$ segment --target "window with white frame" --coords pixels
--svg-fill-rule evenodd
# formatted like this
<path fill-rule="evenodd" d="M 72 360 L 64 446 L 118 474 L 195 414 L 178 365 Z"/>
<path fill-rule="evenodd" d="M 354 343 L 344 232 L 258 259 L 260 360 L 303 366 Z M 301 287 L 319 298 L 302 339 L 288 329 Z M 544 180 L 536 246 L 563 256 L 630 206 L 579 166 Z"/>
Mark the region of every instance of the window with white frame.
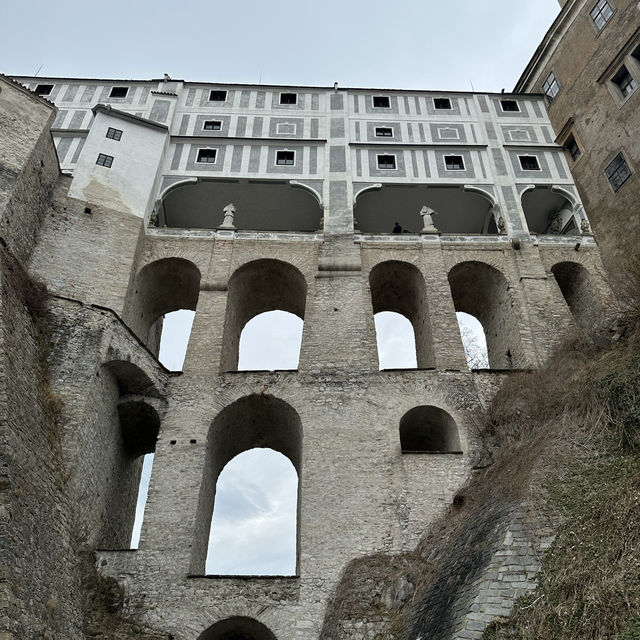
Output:
<path fill-rule="evenodd" d="M 433 98 L 434 109 L 439 110 L 451 110 L 452 108 L 451 100 L 448 98 Z"/>
<path fill-rule="evenodd" d="M 375 127 L 375 136 L 378 137 L 393 137 L 393 128 L 391 127 Z"/>
<path fill-rule="evenodd" d="M 560 87 L 555 76 L 553 72 L 551 72 L 542 86 L 543 92 L 550 102 L 556 97 L 560 90 Z"/>
<path fill-rule="evenodd" d="M 508 99 L 504 99 L 500 101 L 501 108 L 503 112 L 519 112 L 520 110 L 519 104 L 516 100 Z"/>
<path fill-rule="evenodd" d="M 280 105 L 297 105 L 297 93 L 280 93 Z"/>
<path fill-rule="evenodd" d="M 200 148 L 202 149 L 198 149 L 197 156 L 197 163 L 213 164 L 216 162 L 217 154 L 217 149 Z"/>
<path fill-rule="evenodd" d="M 220 131 L 222 128 L 222 123 L 221 121 L 213 120 L 208 120 L 203 122 L 203 130 L 212 131 Z"/>
<path fill-rule="evenodd" d="M 597 30 L 600 31 L 605 27 L 613 14 L 613 10 L 608 0 L 599 0 L 592 9 L 589 14 Z"/>
<path fill-rule="evenodd" d="M 209 102 L 225 102 L 227 98 L 227 90 L 210 90 L 209 97 Z"/>
<path fill-rule="evenodd" d="M 459 155 L 448 155 L 444 157 L 445 170 L 450 171 L 464 171 L 465 169 L 464 158 Z"/>
<path fill-rule="evenodd" d="M 637 87 L 637 83 L 634 77 L 630 73 L 627 67 L 623 64 L 611 79 L 613 83 L 619 91 L 623 99 L 625 99 L 633 93 Z"/>
<path fill-rule="evenodd" d="M 112 98 L 126 98 L 128 93 L 129 88 L 124 86 L 115 86 L 111 89 L 109 97 Z"/>
<path fill-rule="evenodd" d="M 539 162 L 537 156 L 525 155 L 520 155 L 519 159 L 522 170 L 529 171 L 539 171 L 541 170 Z"/>
<path fill-rule="evenodd" d="M 390 108 L 390 100 L 389 96 L 372 96 L 372 104 L 374 108 Z"/>
<path fill-rule="evenodd" d="M 38 84 L 35 89 L 35 93 L 42 96 L 50 95 L 53 89 L 54 85 L 52 84 Z"/>
<path fill-rule="evenodd" d="M 276 165 L 283 166 L 293 166 L 295 163 L 295 151 L 287 150 L 281 150 L 276 152 Z"/>
<path fill-rule="evenodd" d="M 377 157 L 377 168 L 383 170 L 395 170 L 397 167 L 396 160 L 396 156 L 392 154 L 378 154 Z"/>
<path fill-rule="evenodd" d="M 605 173 L 614 191 L 619 190 L 622 185 L 631 177 L 631 172 L 622 153 L 618 153 L 610 163 L 605 167 Z"/>
<path fill-rule="evenodd" d="M 99 153 L 96 163 L 97 165 L 109 168 L 111 167 L 113 163 L 114 157 L 103 153 Z"/>

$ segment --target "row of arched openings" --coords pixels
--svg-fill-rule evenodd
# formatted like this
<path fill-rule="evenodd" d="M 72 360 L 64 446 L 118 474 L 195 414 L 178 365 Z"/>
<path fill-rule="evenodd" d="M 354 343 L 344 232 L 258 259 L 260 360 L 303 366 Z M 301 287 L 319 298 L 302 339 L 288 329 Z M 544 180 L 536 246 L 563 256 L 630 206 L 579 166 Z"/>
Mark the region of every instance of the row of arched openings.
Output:
<path fill-rule="evenodd" d="M 201 484 L 195 523 L 196 538 L 193 545 L 192 573 L 216 575 L 294 575 L 298 574 L 297 547 L 300 500 L 299 481 L 302 469 L 302 449 L 303 431 L 299 414 L 287 403 L 266 393 L 241 397 L 221 411 L 213 421 L 207 439 L 204 467 L 206 471 Z M 133 524 L 133 487 L 139 482 L 143 456 L 153 454 L 160 426 L 158 414 L 144 399 L 129 402 L 124 395 L 118 403 L 119 425 L 122 438 L 118 455 L 112 457 L 114 463 L 111 475 L 119 478 L 120 485 L 112 487 L 102 518 L 108 525 L 97 545 L 106 548 L 128 547 L 127 534 L 140 529 L 146 491 L 144 469 L 138 503 L 135 507 L 137 522 Z M 399 449 L 404 454 L 462 454 L 460 434 L 454 418 L 440 407 L 426 405 L 413 408 L 403 415 L 398 424 Z"/>
<path fill-rule="evenodd" d="M 302 340 L 307 292 L 307 285 L 303 274 L 291 264 L 276 259 L 260 259 L 246 264 L 236 270 L 229 280 L 225 320 L 225 331 L 220 360 L 222 371 L 244 370 L 297 369 Z M 469 261 L 456 264 L 448 273 L 448 280 L 469 368 L 509 369 L 524 366 L 525 358 L 519 328 L 518 305 L 507 279 L 498 269 L 484 262 Z M 424 276 L 416 266 L 407 262 L 393 260 L 378 264 L 370 270 L 369 283 L 376 330 L 380 369 L 409 368 L 427 369 L 435 366 L 430 310 Z M 128 316 L 132 326 L 153 350 L 159 353 L 170 369 L 181 369 L 200 289 L 200 272 L 194 264 L 182 258 L 165 258 L 145 266 L 137 276 Z M 551 270 L 579 326 L 589 326 L 597 307 L 593 281 L 585 267 L 575 262 L 560 262 Z M 182 336 L 182 348 L 175 347 Z"/>

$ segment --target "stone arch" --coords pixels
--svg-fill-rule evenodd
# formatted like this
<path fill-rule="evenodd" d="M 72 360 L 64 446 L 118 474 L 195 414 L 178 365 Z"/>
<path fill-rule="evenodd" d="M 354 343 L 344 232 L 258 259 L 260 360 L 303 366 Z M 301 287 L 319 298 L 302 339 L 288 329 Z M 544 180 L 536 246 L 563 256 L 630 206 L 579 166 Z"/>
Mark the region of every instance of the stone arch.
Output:
<path fill-rule="evenodd" d="M 114 360 L 101 365 L 97 378 L 97 388 L 90 409 L 95 415 L 86 417 L 95 424 L 91 442 L 86 445 L 80 453 L 87 472 L 84 477 L 81 502 L 85 502 L 91 495 L 96 511 L 97 532 L 95 543 L 97 547 L 112 549 L 129 549 L 136 512 L 136 508 L 144 455 L 154 452 L 161 425 L 161 411 L 164 405 L 149 377 L 136 365 L 130 362 Z"/>
<path fill-rule="evenodd" d="M 423 276 L 419 269 L 412 264 L 402 261 L 392 260 L 379 263 L 372 268 L 369 275 L 369 280 L 373 310 L 374 314 L 385 311 L 390 311 L 401 314 L 410 321 L 414 329 L 417 365 L 421 369 L 434 367 L 435 363 L 429 311 L 426 287 Z"/>
<path fill-rule="evenodd" d="M 551 270 L 566 302 L 574 317 L 576 324 L 581 327 L 587 329 L 593 328 L 601 316 L 602 310 L 593 277 L 590 273 L 582 264 L 571 261 L 563 261 L 553 265 Z"/>
<path fill-rule="evenodd" d="M 247 322 L 261 313 L 278 310 L 289 312 L 304 320 L 307 290 L 307 284 L 304 275 L 295 267 L 289 263 L 274 259 L 259 259 L 242 265 L 234 272 L 229 281 L 223 343 L 221 357 L 221 371 L 237 371 L 240 336 Z"/>
<path fill-rule="evenodd" d="M 478 261 L 466 261 L 457 264 L 449 272 L 448 277 L 455 310 L 467 313 L 478 319 L 482 325 L 485 333 L 490 367 L 494 369 L 511 369 L 525 366 L 525 357 L 519 330 L 519 323 L 514 306 L 516 302 L 505 277 L 498 269 L 486 263 Z"/>
<path fill-rule="evenodd" d="M 208 433 L 204 470 L 198 504 L 192 562 L 193 573 L 203 574 L 205 565 L 210 529 L 214 506 L 217 480 L 222 470 L 227 463 L 242 452 L 255 448 L 270 448 L 286 456 L 292 463 L 300 480 L 302 460 L 302 442 L 303 434 L 301 421 L 297 412 L 287 403 L 273 396 L 264 394 L 253 394 L 241 398 L 224 408 L 214 419 Z M 300 487 L 298 485 L 298 511 L 297 526 L 299 530 Z M 298 571 L 299 545 L 297 541 L 296 548 L 296 574 Z"/>
<path fill-rule="evenodd" d="M 565 190 L 556 187 L 528 185 L 521 191 L 521 201 L 528 228 L 531 233 L 538 234 L 563 235 L 580 235 L 580 220 L 575 211 L 574 202 L 575 198 Z"/>
<path fill-rule="evenodd" d="M 263 624 L 252 618 L 241 616 L 234 616 L 215 623 L 198 636 L 198 640 L 277 640 L 276 636 Z"/>
<path fill-rule="evenodd" d="M 162 325 L 159 321 L 165 314 L 182 309 L 196 310 L 199 295 L 201 274 L 197 266 L 189 260 L 177 257 L 170 257 L 157 260 L 146 265 L 138 272 L 134 280 L 125 319 L 155 354 L 158 350 Z"/>
<path fill-rule="evenodd" d="M 401 448 L 402 452 L 425 453 L 461 453 L 461 444 L 457 424 L 451 415 L 439 407 L 428 405 L 415 407 L 404 414 L 400 421 L 399 427 Z"/>

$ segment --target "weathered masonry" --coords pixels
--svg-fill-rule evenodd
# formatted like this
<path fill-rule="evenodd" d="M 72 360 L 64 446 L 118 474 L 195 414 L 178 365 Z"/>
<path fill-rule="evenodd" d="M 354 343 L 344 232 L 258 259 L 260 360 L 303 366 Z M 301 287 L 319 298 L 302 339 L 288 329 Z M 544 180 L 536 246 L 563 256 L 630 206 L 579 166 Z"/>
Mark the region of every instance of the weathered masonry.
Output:
<path fill-rule="evenodd" d="M 571 325 L 590 322 L 605 293 L 595 241 L 563 154 L 554 137 L 541 96 L 191 83 L 169 79 L 141 81 L 0 77 L 0 227 L 3 265 L 0 316 L 2 359 L 1 424 L 7 445 L 2 489 L 7 533 L 6 638 L 68 638 L 125 638 L 130 624 L 148 630 L 148 637 L 192 640 L 321 638 L 327 606 L 349 561 L 368 553 L 394 554 L 413 548 L 430 522 L 444 511 L 476 462 L 473 414 L 488 403 L 509 371 L 537 367 Z M 229 460 L 253 447 L 269 447 L 288 457 L 298 475 L 297 568 L 293 576 L 206 576 L 205 559 L 218 476 Z M 238 371 L 239 335 L 251 318 L 270 310 L 288 311 L 305 321 L 297 371 Z M 385 310 L 404 315 L 414 328 L 417 369 L 379 371 L 374 315 Z M 164 315 L 181 308 L 196 311 L 183 372 L 169 373 L 156 359 Z M 487 339 L 490 369 L 468 371 L 455 312 L 468 312 L 482 323 Z M 128 550 L 143 454 L 156 452 L 139 549 Z M 87 556 L 102 582 L 119 585 L 120 609 L 100 613 L 86 606 Z M 50 292 L 46 313 L 25 296 L 34 278 L 45 281 Z M 347 637 L 364 640 L 367 626 L 353 628 Z"/>

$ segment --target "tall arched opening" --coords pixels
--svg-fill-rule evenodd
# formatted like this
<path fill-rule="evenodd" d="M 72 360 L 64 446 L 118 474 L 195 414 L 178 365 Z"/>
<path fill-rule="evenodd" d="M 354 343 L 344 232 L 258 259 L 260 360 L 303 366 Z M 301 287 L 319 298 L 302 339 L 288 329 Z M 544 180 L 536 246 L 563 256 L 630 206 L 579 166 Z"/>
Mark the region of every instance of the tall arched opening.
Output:
<path fill-rule="evenodd" d="M 241 453 L 257 448 L 269 448 L 282 454 L 290 460 L 299 478 L 301 473 L 302 453 L 302 425 L 298 414 L 289 404 L 273 396 L 260 394 L 254 394 L 239 399 L 221 411 L 214 420 L 209 430 L 204 471 L 199 497 L 192 564 L 193 573 L 204 574 L 218 479 L 225 465 Z M 299 487 L 298 489 L 298 512 L 295 526 L 299 527 Z M 296 575 L 298 570 L 297 561 L 300 549 L 296 549 Z M 215 548 L 210 551 L 215 554 Z"/>
<path fill-rule="evenodd" d="M 482 325 L 485 334 L 490 368 L 497 369 L 511 369 L 525 366 L 525 357 L 519 330 L 519 324 L 514 308 L 515 303 L 507 281 L 502 273 L 488 264 L 476 261 L 468 261 L 457 264 L 449 271 L 448 278 L 456 312 L 463 312 L 475 317 Z"/>
<path fill-rule="evenodd" d="M 593 328 L 601 317 L 602 309 L 592 276 L 584 266 L 576 262 L 564 261 L 554 265 L 551 270 L 566 302 L 574 317 L 576 324 L 581 327 L 587 329 Z"/>
<path fill-rule="evenodd" d="M 198 637 L 198 640 L 277 640 L 275 635 L 263 624 L 252 618 L 241 616 L 234 616 L 218 622 L 212 625 Z"/>
<path fill-rule="evenodd" d="M 158 260 L 145 265 L 136 275 L 125 315 L 126 321 L 154 353 L 158 353 L 162 328 L 162 319 L 165 314 L 183 309 L 195 311 L 199 295 L 201 275 L 199 269 L 191 262 L 182 258 L 173 257 Z"/>
<path fill-rule="evenodd" d="M 528 228 L 531 233 L 546 235 L 580 235 L 579 219 L 575 215 L 573 205 L 564 194 L 549 187 L 536 186 L 528 189 L 523 193 L 521 200 Z"/>
<path fill-rule="evenodd" d="M 417 367 L 421 369 L 435 367 L 435 362 L 426 288 L 422 274 L 414 265 L 400 261 L 386 261 L 373 267 L 369 276 L 372 303 L 374 315 L 383 312 L 394 312 L 407 318 L 413 327 Z"/>
<path fill-rule="evenodd" d="M 238 369 L 239 347 L 241 334 L 249 321 L 260 314 L 278 310 L 293 314 L 304 320 L 307 290 L 306 280 L 301 272 L 291 264 L 275 259 L 261 259 L 247 263 L 236 270 L 229 280 L 223 344 L 221 358 L 221 371 L 234 371 Z"/>
<path fill-rule="evenodd" d="M 417 406 L 405 413 L 401 419 L 399 427 L 401 448 L 403 453 L 461 453 L 461 447 L 458 429 L 455 421 L 449 413 L 435 406 Z"/>

